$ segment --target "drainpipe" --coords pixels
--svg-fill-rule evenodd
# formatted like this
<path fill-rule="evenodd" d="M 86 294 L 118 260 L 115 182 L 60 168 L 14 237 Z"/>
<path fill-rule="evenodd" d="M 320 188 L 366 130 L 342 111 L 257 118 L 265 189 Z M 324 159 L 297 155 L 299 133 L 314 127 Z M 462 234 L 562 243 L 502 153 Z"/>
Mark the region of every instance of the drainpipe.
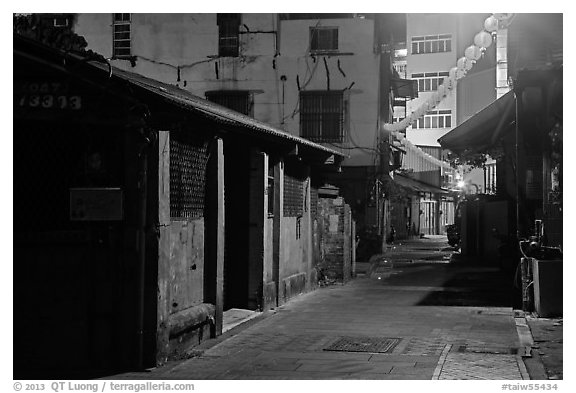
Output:
<path fill-rule="evenodd" d="M 520 218 L 520 195 L 521 185 L 520 176 L 520 172 L 519 145 L 519 104 L 518 93 L 515 87 L 514 89 L 515 107 L 515 157 L 516 174 L 515 178 L 516 182 L 516 224 L 517 226 L 516 231 L 517 239 L 521 241 Z"/>
<path fill-rule="evenodd" d="M 144 325 L 145 303 L 145 281 L 146 273 L 145 269 L 146 257 L 146 234 L 147 212 L 147 172 L 148 148 L 152 142 L 150 136 L 147 136 L 143 127 L 138 131 L 144 140 L 138 153 L 138 187 L 139 191 L 138 206 L 139 210 L 138 214 L 137 237 L 138 272 L 137 283 L 138 289 L 137 320 L 137 365 L 138 369 L 144 369 Z"/>

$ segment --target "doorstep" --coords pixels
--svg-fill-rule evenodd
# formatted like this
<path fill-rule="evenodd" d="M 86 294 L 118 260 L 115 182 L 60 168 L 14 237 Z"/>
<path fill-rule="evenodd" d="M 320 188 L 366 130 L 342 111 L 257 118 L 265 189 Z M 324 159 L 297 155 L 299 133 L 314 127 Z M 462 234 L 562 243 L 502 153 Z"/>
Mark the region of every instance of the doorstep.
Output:
<path fill-rule="evenodd" d="M 256 311 L 244 309 L 232 308 L 223 312 L 223 321 L 222 334 L 248 321 L 257 317 L 263 313 Z"/>

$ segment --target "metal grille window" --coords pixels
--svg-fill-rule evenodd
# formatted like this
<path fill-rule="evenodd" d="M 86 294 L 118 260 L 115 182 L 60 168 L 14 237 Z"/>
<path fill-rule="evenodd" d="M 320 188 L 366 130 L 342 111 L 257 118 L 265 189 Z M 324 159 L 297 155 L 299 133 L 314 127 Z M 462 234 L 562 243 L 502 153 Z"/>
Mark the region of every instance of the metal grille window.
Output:
<path fill-rule="evenodd" d="M 304 193 L 304 183 L 303 181 L 291 176 L 285 175 L 284 178 L 284 203 L 283 210 L 284 216 L 289 217 L 299 217 L 303 215 Z"/>
<path fill-rule="evenodd" d="M 412 74 L 412 79 L 418 81 L 418 92 L 435 91 L 438 89 L 438 86 L 443 84 L 445 77 L 450 74 L 447 72 L 431 72 L 427 73 L 420 73 Z"/>
<path fill-rule="evenodd" d="M 219 38 L 218 55 L 222 57 L 238 57 L 239 53 L 239 28 L 241 21 L 241 14 L 217 14 L 217 22 L 219 29 Z"/>
<path fill-rule="evenodd" d="M 173 218 L 194 218 L 203 217 L 205 201 L 206 169 L 208 158 L 208 147 L 206 142 L 191 141 L 180 135 L 173 135 L 170 140 L 170 216 Z"/>
<path fill-rule="evenodd" d="M 310 192 L 310 210 L 312 217 L 316 217 L 317 213 L 318 197 L 318 189 L 314 187 L 311 187 Z"/>
<path fill-rule="evenodd" d="M 452 34 L 442 34 L 440 35 L 436 35 L 422 36 L 412 37 L 412 54 L 436 53 L 445 52 L 451 52 Z"/>
<path fill-rule="evenodd" d="M 131 56 L 131 14 L 127 13 L 115 13 L 113 19 L 113 57 L 118 58 L 125 58 Z"/>
<path fill-rule="evenodd" d="M 310 48 L 311 52 L 333 52 L 338 50 L 338 27 L 310 27 Z"/>
<path fill-rule="evenodd" d="M 301 136 L 310 140 L 317 142 L 345 142 L 347 135 L 348 100 L 343 91 L 300 91 L 300 126 Z"/>
<path fill-rule="evenodd" d="M 451 120 L 452 116 L 451 114 L 451 110 L 438 110 L 436 111 L 429 111 L 423 116 L 416 120 L 412 124 L 412 129 L 423 128 L 447 128 L 451 127 Z"/>
<path fill-rule="evenodd" d="M 56 27 L 68 27 L 69 25 L 69 18 L 66 16 L 54 16 L 53 21 L 53 26 Z"/>
<path fill-rule="evenodd" d="M 230 90 L 220 90 L 216 91 L 209 91 L 205 93 L 206 98 L 210 101 L 218 104 L 238 112 L 249 116 L 253 116 L 253 95 L 250 91 Z"/>
<path fill-rule="evenodd" d="M 267 177 L 267 191 L 268 201 L 267 199 L 268 205 L 268 213 L 269 217 L 273 216 L 274 214 L 274 203 L 275 195 L 274 190 L 275 186 L 274 169 L 274 165 L 269 165 Z"/>

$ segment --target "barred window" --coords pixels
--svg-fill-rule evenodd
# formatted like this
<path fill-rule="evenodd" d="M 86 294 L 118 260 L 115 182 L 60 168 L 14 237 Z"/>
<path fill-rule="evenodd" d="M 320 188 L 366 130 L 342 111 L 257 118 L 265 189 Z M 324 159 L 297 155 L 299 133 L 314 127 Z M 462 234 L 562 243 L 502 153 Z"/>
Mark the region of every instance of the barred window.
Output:
<path fill-rule="evenodd" d="M 420 36 L 412 37 L 412 54 L 436 53 L 445 52 L 451 52 L 452 34 L 442 34 L 438 35 Z"/>
<path fill-rule="evenodd" d="M 287 217 L 299 217 L 303 215 L 304 195 L 304 182 L 298 178 L 290 176 L 285 173 L 284 180 L 284 199 L 283 214 Z"/>
<path fill-rule="evenodd" d="M 241 23 L 241 14 L 217 14 L 217 24 L 219 28 L 219 36 L 218 55 L 221 57 L 239 57 L 239 27 Z"/>
<path fill-rule="evenodd" d="M 208 157 L 208 145 L 206 142 L 194 140 L 187 135 L 173 133 L 170 139 L 170 216 L 173 218 L 194 218 L 203 217 L 205 202 L 206 168 Z"/>
<path fill-rule="evenodd" d="M 253 117 L 253 95 L 250 91 L 232 90 L 218 90 L 216 91 L 208 91 L 204 94 L 208 100 L 243 114 Z"/>
<path fill-rule="evenodd" d="M 53 19 L 53 26 L 56 27 L 68 27 L 70 23 L 69 18 L 66 16 L 55 16 Z"/>
<path fill-rule="evenodd" d="M 115 13 L 113 19 L 113 57 L 118 58 L 125 58 L 131 56 L 131 14 L 127 13 Z"/>
<path fill-rule="evenodd" d="M 310 140 L 317 142 L 345 142 L 347 138 L 347 126 L 349 107 L 347 95 L 342 91 L 300 91 L 300 126 L 301 136 Z"/>
<path fill-rule="evenodd" d="M 271 217 L 275 214 L 274 209 L 275 195 L 274 191 L 275 187 L 274 166 L 271 162 L 269 164 L 267 178 L 267 184 L 268 206 L 268 216 Z"/>
<path fill-rule="evenodd" d="M 338 50 L 338 27 L 327 27 L 323 26 L 321 27 L 310 27 L 310 50 L 312 53 L 325 52 L 333 52 Z"/>
<path fill-rule="evenodd" d="M 437 110 L 435 111 L 429 111 L 423 116 L 416 120 L 412 124 L 412 129 L 423 128 L 449 128 L 452 126 L 451 121 L 452 116 L 451 114 L 451 110 Z"/>
<path fill-rule="evenodd" d="M 445 77 L 449 75 L 449 72 L 429 72 L 425 73 L 413 73 L 410 78 L 418 81 L 418 92 L 435 91 L 438 89 L 438 86 L 443 84 Z"/>

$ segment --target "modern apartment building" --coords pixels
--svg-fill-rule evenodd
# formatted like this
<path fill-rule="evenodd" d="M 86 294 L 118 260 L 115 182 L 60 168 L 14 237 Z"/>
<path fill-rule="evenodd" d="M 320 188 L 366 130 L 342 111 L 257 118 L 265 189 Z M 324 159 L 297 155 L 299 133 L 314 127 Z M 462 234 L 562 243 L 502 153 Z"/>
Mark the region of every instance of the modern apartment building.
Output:
<path fill-rule="evenodd" d="M 397 102 L 394 111 L 394 120 L 399 121 L 424 104 L 443 82 L 452 67 L 456 66 L 458 58 L 463 57 L 466 48 L 473 43 L 475 34 L 483 29 L 483 23 L 488 14 L 406 14 L 406 35 L 396 45 L 394 64 L 396 71 L 405 78 L 416 80 L 418 87 L 418 98 L 404 102 Z M 437 106 L 415 121 L 406 130 L 406 138 L 412 143 L 431 156 L 438 159 L 446 158 L 446 152 L 439 147 L 438 139 L 494 100 L 496 95 L 496 47 L 494 43 L 482 56 L 464 78 L 458 81 L 457 88 L 451 91 Z M 464 180 L 472 187 L 472 192 L 490 192 L 495 184 L 495 168 L 489 166 L 487 170 L 462 168 L 458 171 L 443 168 L 426 159 L 421 155 L 408 150 L 404 159 L 402 168 L 410 177 L 427 184 L 446 189 L 455 189 L 459 180 Z M 454 205 L 452 199 L 445 194 L 424 193 L 417 205 L 421 228 L 420 233 L 442 233 L 445 225 L 452 223 Z"/>

